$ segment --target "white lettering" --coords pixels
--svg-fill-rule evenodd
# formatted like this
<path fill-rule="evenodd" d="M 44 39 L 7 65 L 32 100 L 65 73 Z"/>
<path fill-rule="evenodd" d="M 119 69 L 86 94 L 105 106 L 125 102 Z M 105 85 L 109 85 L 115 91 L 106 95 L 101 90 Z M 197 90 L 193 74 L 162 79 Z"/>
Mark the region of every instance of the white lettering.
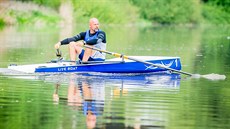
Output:
<path fill-rule="evenodd" d="M 68 67 L 68 71 L 70 71 L 77 70 L 77 67 Z"/>
<path fill-rule="evenodd" d="M 66 71 L 66 70 L 65 66 L 64 68 L 58 68 L 58 71 Z"/>

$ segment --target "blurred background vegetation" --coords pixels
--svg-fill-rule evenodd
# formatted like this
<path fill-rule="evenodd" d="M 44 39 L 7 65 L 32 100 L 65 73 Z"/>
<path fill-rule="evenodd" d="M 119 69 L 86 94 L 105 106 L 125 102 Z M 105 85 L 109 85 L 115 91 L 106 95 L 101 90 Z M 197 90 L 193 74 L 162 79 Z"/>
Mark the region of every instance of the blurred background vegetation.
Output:
<path fill-rule="evenodd" d="M 28 24 L 40 26 L 43 25 L 59 25 L 58 23 L 64 20 L 71 20 L 70 24 L 83 23 L 88 22 L 89 17 L 96 17 L 100 19 L 101 23 L 111 25 L 121 24 L 134 25 L 190 25 L 213 24 L 230 24 L 230 0 L 185 0 L 187 1 L 179 0 L 19 0 L 15 1 L 1 0 L 0 3 L 0 28 L 9 25 L 15 25 Z"/>

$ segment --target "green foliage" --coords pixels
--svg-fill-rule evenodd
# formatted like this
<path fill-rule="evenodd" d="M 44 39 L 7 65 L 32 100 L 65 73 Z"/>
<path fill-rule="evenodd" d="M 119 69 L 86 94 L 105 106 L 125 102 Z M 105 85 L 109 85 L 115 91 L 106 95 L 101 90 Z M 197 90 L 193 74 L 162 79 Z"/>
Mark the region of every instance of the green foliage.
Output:
<path fill-rule="evenodd" d="M 230 17 L 229 13 L 225 11 L 224 7 L 220 7 L 207 4 L 203 6 L 202 13 L 203 18 L 204 16 L 205 22 L 205 23 L 220 24 L 229 24 L 230 22 Z"/>
<path fill-rule="evenodd" d="M 0 29 L 2 29 L 5 25 L 6 24 L 4 20 L 5 19 L 0 18 Z"/>
<path fill-rule="evenodd" d="M 91 17 L 96 17 L 98 18 L 105 23 L 111 24 L 126 23 L 131 23 L 135 21 L 137 17 L 136 11 L 134 7 L 130 5 L 128 0 L 115 0 L 117 1 L 103 0 L 98 1 L 92 0 L 85 1 L 79 0 L 73 0 L 73 4 L 75 9 L 75 16 L 78 22 L 82 22 L 89 21 L 87 20 Z"/>
<path fill-rule="evenodd" d="M 28 2 L 32 2 L 37 4 L 46 6 L 58 9 L 59 5 L 60 7 L 61 0 L 21 0 L 19 1 Z"/>
<path fill-rule="evenodd" d="M 16 19 L 17 24 L 37 24 L 41 25 L 48 24 L 56 24 L 60 19 L 58 15 L 45 14 L 39 11 L 34 10 L 29 12 L 25 12 L 13 10 L 11 10 L 7 13 L 9 13 L 9 17 L 10 16 L 15 19 Z"/>
<path fill-rule="evenodd" d="M 104 23 L 110 24 L 131 23 L 131 24 L 137 20 L 138 16 L 136 12 L 136 7 L 131 5 L 128 0 L 118 0 L 114 1 L 108 0 L 99 0 L 101 1 L 90 0 L 84 1 L 86 0 L 73 0 L 70 2 L 72 2 L 74 10 L 74 18 L 77 22 L 82 23 L 88 22 L 89 18 L 93 17 L 97 17 L 99 19 Z M 64 3 L 68 0 L 22 0 L 20 1 L 27 2 L 33 2 L 33 3 L 58 9 L 62 3 Z M 27 18 L 23 17 L 19 17 L 18 20 L 23 23 L 25 22 Z"/>
<path fill-rule="evenodd" d="M 135 0 L 131 0 L 132 3 L 140 8 L 140 16 L 145 19 L 152 20 L 150 21 L 155 22 L 163 24 L 179 24 L 194 23 L 198 23 L 200 18 L 200 15 L 199 4 L 198 0 L 188 0 L 184 1 L 178 0 L 141 0 L 143 1 Z"/>
<path fill-rule="evenodd" d="M 204 0 L 202 1 L 206 4 L 204 4 L 202 10 L 202 15 L 204 18 L 206 23 L 219 24 L 229 24 L 230 22 L 230 17 L 229 12 L 230 14 L 230 7 L 229 9 L 230 3 L 230 1 L 228 0 Z"/>
<path fill-rule="evenodd" d="M 184 1 L 180 0 L 101 0 L 97 1 L 93 0 L 71 0 L 74 9 L 73 14 L 74 20 L 78 23 L 83 23 L 88 22 L 89 18 L 93 17 L 97 17 L 103 24 L 128 24 L 135 25 L 139 24 L 148 23 L 171 24 L 201 24 L 199 23 L 230 24 L 230 7 L 230 0 L 188 0 Z M 33 5 L 38 4 L 43 6 L 34 6 L 40 9 L 35 9 L 30 6 L 28 6 L 34 9 L 27 9 L 27 8 L 20 10 L 12 9 L 8 9 L 8 11 L 5 18 L 3 17 L 4 21 L 0 19 L 0 27 L 6 24 L 32 24 L 36 23 L 41 24 L 57 24 L 61 19 L 57 12 L 61 4 L 62 4 L 69 0 L 20 0 L 20 1 Z M 49 11 L 41 9 L 48 9 L 44 7 L 51 7 Z M 4 19 L 6 18 L 9 13 L 11 19 Z"/>
<path fill-rule="evenodd" d="M 203 23 L 204 20 L 205 22 L 206 23 L 222 24 L 226 24 L 230 23 L 230 17 L 229 12 L 230 14 L 230 1 L 228 0 L 202 0 L 202 3 L 198 0 L 188 0 L 184 1 L 178 0 L 141 0 L 143 1 L 135 0 L 130 0 L 133 4 L 139 7 L 140 15 L 142 18 L 155 22 L 163 24 L 176 24 L 199 23 Z"/>
<path fill-rule="evenodd" d="M 202 0 L 204 3 L 209 4 L 212 6 L 218 6 L 223 8 L 223 10 L 230 13 L 230 7 L 229 9 L 230 5 L 230 1 L 228 0 Z"/>

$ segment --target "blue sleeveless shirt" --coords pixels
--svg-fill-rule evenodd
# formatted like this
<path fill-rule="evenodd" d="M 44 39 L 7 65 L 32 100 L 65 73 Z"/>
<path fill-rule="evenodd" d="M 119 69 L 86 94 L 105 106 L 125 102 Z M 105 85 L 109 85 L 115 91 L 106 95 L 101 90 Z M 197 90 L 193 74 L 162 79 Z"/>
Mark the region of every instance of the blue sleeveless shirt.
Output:
<path fill-rule="evenodd" d="M 86 34 L 84 40 L 85 41 L 92 40 L 93 39 L 97 39 L 98 38 L 98 34 L 100 30 L 97 31 L 95 35 L 94 33 L 94 35 L 90 37 L 90 31 L 88 30 L 87 29 Z"/>
<path fill-rule="evenodd" d="M 98 33 L 102 30 L 98 30 L 94 35 L 90 37 L 90 31 L 88 30 L 87 29 L 86 34 L 84 40 L 85 41 L 92 40 L 93 39 L 97 39 L 98 37 Z M 93 55 L 90 57 L 95 59 L 98 58 L 105 60 L 105 58 L 106 54 L 98 51 L 95 51 Z M 94 45 L 93 46 L 97 48 L 105 51 L 106 49 L 106 43 L 100 42 Z"/>

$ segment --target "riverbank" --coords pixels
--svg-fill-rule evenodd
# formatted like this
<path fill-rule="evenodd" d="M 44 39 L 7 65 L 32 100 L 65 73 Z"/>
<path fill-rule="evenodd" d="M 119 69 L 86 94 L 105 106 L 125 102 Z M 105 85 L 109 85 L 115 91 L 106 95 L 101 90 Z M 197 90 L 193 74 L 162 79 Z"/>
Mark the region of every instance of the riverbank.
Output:
<path fill-rule="evenodd" d="M 105 0 L 100 2 L 95 2 L 92 7 L 87 5 L 89 3 L 82 1 L 77 2 L 73 1 L 69 1 L 61 2 L 58 8 L 53 8 L 46 6 L 42 6 L 31 2 L 9 1 L 2 1 L 0 4 L 0 26 L 15 25 L 24 25 L 22 24 L 29 25 L 27 24 L 38 26 L 48 25 L 63 26 L 63 22 L 66 25 L 83 23 L 88 22 L 89 17 L 98 17 L 102 24 L 136 24 L 138 20 L 139 24 L 141 22 L 138 18 L 137 11 L 135 7 L 130 5 L 128 0 L 114 1 L 107 1 Z M 145 21 L 141 21 L 143 23 L 148 23 Z"/>
<path fill-rule="evenodd" d="M 172 3 L 164 1 L 160 3 L 156 1 L 151 3 L 145 1 L 127 0 L 118 0 L 114 1 L 104 0 L 100 0 L 100 2 L 94 1 L 90 1 L 91 5 L 89 7 L 89 2 L 72 0 L 66 1 L 60 1 L 58 0 L 53 3 L 48 2 L 44 0 L 39 1 L 33 0 L 29 2 L 1 0 L 0 5 L 0 28 L 11 25 L 31 25 L 41 27 L 45 25 L 56 26 L 60 26 L 62 27 L 67 25 L 74 26 L 75 24 L 80 25 L 78 24 L 86 23 L 90 17 L 98 17 L 103 25 L 118 25 L 123 24 L 131 26 L 166 26 L 186 26 L 209 25 L 229 25 L 230 21 L 227 19 L 230 19 L 230 15 L 220 7 L 215 6 L 210 4 L 211 3 L 200 2 L 200 0 L 190 0 L 186 2 L 182 2 L 178 0 Z"/>
<path fill-rule="evenodd" d="M 0 26 L 11 25 L 30 24 L 34 25 L 35 26 L 41 26 L 49 24 L 56 24 L 60 19 L 58 12 L 53 9 L 44 6 L 40 6 L 33 3 L 28 2 L 10 1 L 1 1 L 0 4 Z"/>

